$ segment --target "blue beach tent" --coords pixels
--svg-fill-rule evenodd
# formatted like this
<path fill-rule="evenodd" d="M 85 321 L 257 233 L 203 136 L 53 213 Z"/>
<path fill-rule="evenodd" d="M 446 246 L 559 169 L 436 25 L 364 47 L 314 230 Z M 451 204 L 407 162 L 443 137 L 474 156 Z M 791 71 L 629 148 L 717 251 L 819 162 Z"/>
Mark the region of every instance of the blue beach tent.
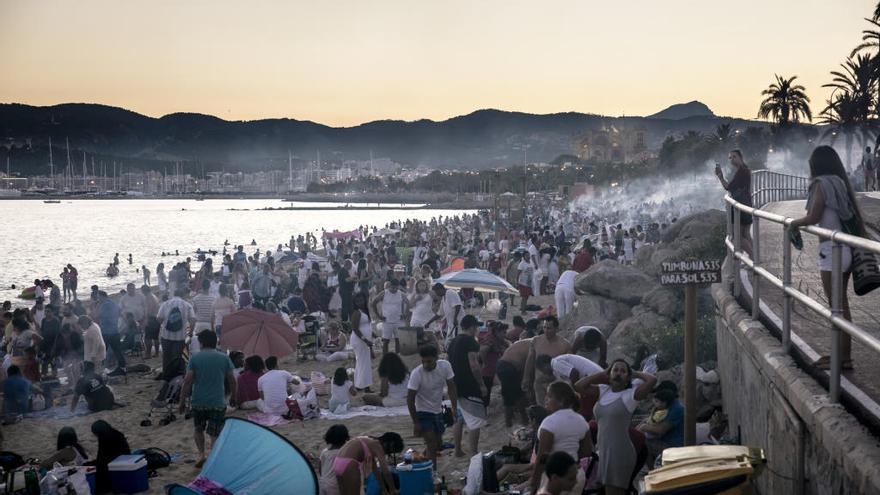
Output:
<path fill-rule="evenodd" d="M 244 419 L 231 417 L 226 419 L 225 425 L 199 476 L 235 495 L 244 494 L 252 495 L 294 493 L 298 495 L 316 495 L 318 491 L 318 481 L 315 473 L 305 454 L 296 446 L 284 437 L 270 429 Z M 169 485 L 166 489 L 168 495 L 203 495 L 195 483 L 189 486 Z"/>

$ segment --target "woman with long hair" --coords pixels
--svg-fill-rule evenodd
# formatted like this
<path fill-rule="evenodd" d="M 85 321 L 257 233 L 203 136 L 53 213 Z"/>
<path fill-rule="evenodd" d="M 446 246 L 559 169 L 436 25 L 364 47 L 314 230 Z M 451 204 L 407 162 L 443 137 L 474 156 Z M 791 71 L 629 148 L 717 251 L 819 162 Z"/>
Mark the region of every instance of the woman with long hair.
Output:
<path fill-rule="evenodd" d="M 358 287 L 358 291 L 369 294 L 371 282 L 371 277 L 368 268 L 367 260 L 365 258 L 361 258 L 358 262 L 356 271 L 356 275 Z"/>
<path fill-rule="evenodd" d="M 391 407 L 402 406 L 406 404 L 406 398 L 408 393 L 407 388 L 409 372 L 405 364 L 397 353 L 385 353 L 382 357 L 379 364 L 378 372 L 380 379 L 380 390 L 378 394 L 367 394 L 363 398 L 365 404 L 374 406 Z"/>
<path fill-rule="evenodd" d="M 599 467 L 598 476 L 608 495 L 622 495 L 629 489 L 637 458 L 637 454 L 629 435 L 632 416 L 639 402 L 647 398 L 653 389 L 657 379 L 652 375 L 634 371 L 626 361 L 619 359 L 612 362 L 610 367 L 604 372 L 596 373 L 577 382 L 575 389 L 589 400 L 595 402 L 594 414 L 598 423 Z M 639 378 L 642 382 L 636 386 L 632 381 Z"/>
<path fill-rule="evenodd" d="M 71 427 L 62 427 L 58 433 L 56 447 L 56 453 L 48 458 L 43 460 L 40 464 L 42 468 L 49 470 L 53 467 L 56 462 L 65 465 L 79 466 L 84 464 L 88 458 L 88 454 L 79 442 L 76 431 Z"/>
<path fill-rule="evenodd" d="M 573 459 L 579 459 L 588 455 L 593 451 L 593 445 L 588 423 L 577 411 L 580 404 L 580 399 L 571 385 L 566 382 L 557 381 L 549 384 L 545 398 L 545 407 L 549 414 L 540 424 L 537 435 L 538 443 L 536 459 L 531 480 L 531 493 L 536 493 L 549 455 L 560 451 L 568 453 Z M 578 482 L 571 493 L 581 494 L 585 481 L 582 471 L 578 476 Z"/>
<path fill-rule="evenodd" d="M 98 452 L 95 460 L 88 462 L 96 467 L 96 493 L 107 493 L 111 491 L 111 482 L 108 464 L 121 455 L 130 455 L 131 451 L 125 435 L 119 431 L 113 428 L 110 424 L 103 420 L 97 420 L 92 424 L 91 429 L 92 433 L 97 437 L 98 445 Z"/>
<path fill-rule="evenodd" d="M 791 222 L 790 226 L 795 229 L 809 225 L 817 225 L 825 229 L 842 231 L 852 235 L 865 236 L 866 231 L 862 215 L 859 209 L 854 192 L 841 159 L 833 148 L 824 145 L 815 148 L 809 159 L 810 175 L 811 179 L 806 206 L 808 214 Z M 825 239 L 819 243 L 819 268 L 824 292 L 829 304 L 832 298 L 832 241 Z M 851 322 L 851 316 L 847 292 L 851 274 L 852 250 L 848 245 L 841 245 L 842 297 L 841 305 L 843 318 Z M 842 365 L 844 369 L 852 369 L 851 337 L 842 331 L 839 335 Z M 814 365 L 827 370 L 830 366 L 830 356 L 821 356 Z"/>
<path fill-rule="evenodd" d="M 353 309 L 350 322 L 352 331 L 351 344 L 355 354 L 355 372 L 354 383 L 356 388 L 367 393 L 371 393 L 372 377 L 373 336 L 367 298 L 367 294 L 359 292 L 353 295 Z"/>

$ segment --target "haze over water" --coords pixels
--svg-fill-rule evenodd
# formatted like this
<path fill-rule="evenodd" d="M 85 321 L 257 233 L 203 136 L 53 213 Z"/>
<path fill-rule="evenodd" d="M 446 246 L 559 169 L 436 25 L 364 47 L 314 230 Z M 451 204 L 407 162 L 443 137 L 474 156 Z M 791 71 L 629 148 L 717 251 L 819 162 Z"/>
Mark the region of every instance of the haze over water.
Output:
<path fill-rule="evenodd" d="M 152 283 L 156 285 L 155 268 L 160 261 L 165 263 L 167 272 L 175 262 L 189 256 L 196 259 L 194 252 L 197 248 L 222 252 L 224 240 L 228 239 L 231 245 L 244 244 L 249 255 L 258 247 L 262 252 L 288 242 L 291 236 L 312 232 L 320 239 L 321 229 L 347 231 L 364 224 L 383 226 L 388 222 L 410 218 L 428 221 L 431 217 L 463 214 L 462 210 L 397 210 L 259 211 L 258 208 L 290 206 L 326 206 L 332 203 L 285 203 L 270 199 L 238 200 L 232 199 L 197 201 L 190 200 L 64 200 L 59 204 L 47 204 L 37 200 L 0 200 L 0 217 L 14 222 L 16 234 L 5 238 L 6 258 L 0 274 L 0 300 L 23 301 L 17 298 L 22 288 L 31 286 L 34 279 L 47 277 L 60 284 L 59 274 L 68 262 L 79 270 L 78 296 L 87 297 L 89 285 L 98 284 L 102 289 L 119 290 L 128 282 L 142 283 L 142 275 L 134 271 L 144 264 L 152 271 Z M 111 279 L 103 274 L 117 251 L 120 258 L 120 275 Z M 128 265 L 128 253 L 133 254 L 133 264 Z M 161 257 L 162 251 L 171 252 L 171 256 Z M 248 211 L 227 211 L 231 208 L 252 210 Z M 249 246 L 252 239 L 257 240 L 257 246 Z M 180 256 L 172 255 L 177 249 Z"/>

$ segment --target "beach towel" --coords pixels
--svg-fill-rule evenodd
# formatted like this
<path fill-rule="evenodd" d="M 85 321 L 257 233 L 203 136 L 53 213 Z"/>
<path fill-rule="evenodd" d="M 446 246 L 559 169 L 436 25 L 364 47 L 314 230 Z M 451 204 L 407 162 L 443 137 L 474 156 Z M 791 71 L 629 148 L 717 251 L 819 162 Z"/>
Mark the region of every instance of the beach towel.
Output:
<path fill-rule="evenodd" d="M 269 414 L 261 412 L 252 412 L 247 415 L 247 419 L 253 422 L 263 426 L 269 427 L 287 424 L 292 421 L 284 419 L 281 415 Z"/>
<path fill-rule="evenodd" d="M 321 409 L 320 417 L 323 419 L 334 420 L 339 420 L 348 419 L 359 416 L 385 417 L 404 416 L 409 414 L 408 407 L 404 405 L 405 406 L 389 407 L 365 406 L 353 407 L 349 407 L 347 412 L 343 414 L 335 414 L 327 409 Z"/>

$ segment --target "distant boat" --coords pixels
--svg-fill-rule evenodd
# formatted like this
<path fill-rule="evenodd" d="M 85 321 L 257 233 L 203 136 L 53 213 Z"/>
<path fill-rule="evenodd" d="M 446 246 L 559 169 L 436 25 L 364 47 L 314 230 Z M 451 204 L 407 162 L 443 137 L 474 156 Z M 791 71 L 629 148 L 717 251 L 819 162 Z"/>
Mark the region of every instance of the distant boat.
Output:
<path fill-rule="evenodd" d="M 61 203 L 61 201 L 56 199 L 51 199 L 47 200 L 42 201 L 47 204 L 56 204 Z"/>

